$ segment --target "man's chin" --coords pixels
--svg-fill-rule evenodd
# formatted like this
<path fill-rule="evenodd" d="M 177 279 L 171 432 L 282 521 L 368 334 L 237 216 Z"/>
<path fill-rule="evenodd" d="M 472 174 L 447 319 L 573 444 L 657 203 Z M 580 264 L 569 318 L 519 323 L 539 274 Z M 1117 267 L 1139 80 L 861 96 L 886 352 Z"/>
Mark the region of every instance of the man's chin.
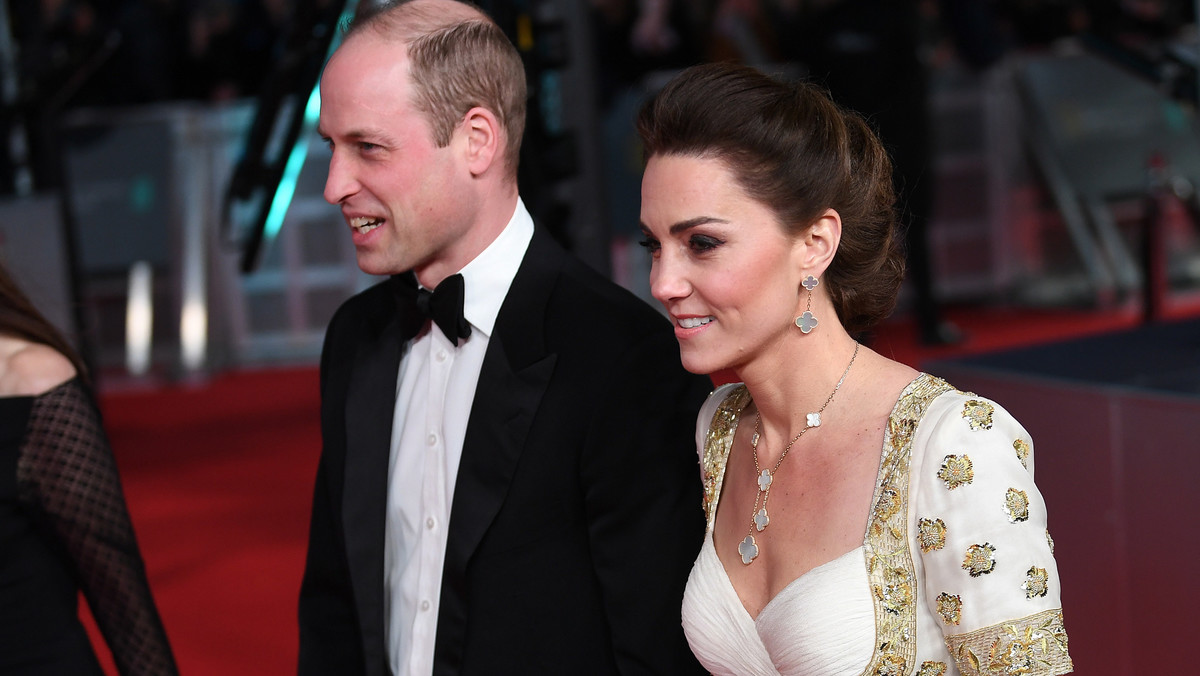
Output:
<path fill-rule="evenodd" d="M 358 266 L 361 271 L 367 274 L 377 276 L 389 276 L 406 272 L 412 268 L 402 268 L 394 262 L 382 261 L 377 257 L 363 251 L 359 251 L 356 257 L 356 261 Z"/>

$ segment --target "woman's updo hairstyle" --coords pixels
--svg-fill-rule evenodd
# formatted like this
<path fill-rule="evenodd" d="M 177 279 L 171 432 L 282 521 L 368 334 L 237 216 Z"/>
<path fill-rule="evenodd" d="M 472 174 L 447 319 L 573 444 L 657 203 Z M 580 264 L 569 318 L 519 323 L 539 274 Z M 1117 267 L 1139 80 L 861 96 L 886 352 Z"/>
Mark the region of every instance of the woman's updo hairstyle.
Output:
<path fill-rule="evenodd" d="M 892 312 L 904 273 L 904 258 L 897 230 L 890 160 L 880 141 L 861 117 L 836 105 L 823 90 L 807 83 L 778 81 L 752 68 L 730 63 L 713 63 L 691 67 L 672 79 L 640 112 L 637 125 L 647 159 L 658 154 L 721 159 L 746 193 L 774 211 L 783 227 L 794 236 L 802 236 L 826 209 L 835 209 L 843 220 L 840 246 L 822 279 L 844 327 L 851 333 L 867 330 Z"/>

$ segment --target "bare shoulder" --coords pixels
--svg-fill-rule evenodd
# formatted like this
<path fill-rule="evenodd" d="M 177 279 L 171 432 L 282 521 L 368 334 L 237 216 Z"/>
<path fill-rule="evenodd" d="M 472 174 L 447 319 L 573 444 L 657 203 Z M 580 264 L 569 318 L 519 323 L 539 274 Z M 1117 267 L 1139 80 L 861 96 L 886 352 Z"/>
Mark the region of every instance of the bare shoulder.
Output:
<path fill-rule="evenodd" d="M 11 337 L 0 337 L 0 396 L 30 396 L 42 394 L 76 376 L 76 371 L 70 360 L 55 350 L 47 346 Z"/>
<path fill-rule="evenodd" d="M 859 356 L 863 367 L 864 397 L 870 404 L 863 404 L 878 418 L 885 420 L 889 417 L 895 404 L 903 392 L 921 373 L 907 365 L 881 355 L 873 350 L 863 347 L 863 354 Z"/>
<path fill-rule="evenodd" d="M 873 350 L 864 346 L 861 350 L 865 353 L 858 358 L 864 362 L 865 370 L 871 370 L 871 381 L 875 383 L 885 391 L 895 390 L 897 394 L 916 378 L 920 375 L 919 371 L 907 365 L 884 356 Z"/>

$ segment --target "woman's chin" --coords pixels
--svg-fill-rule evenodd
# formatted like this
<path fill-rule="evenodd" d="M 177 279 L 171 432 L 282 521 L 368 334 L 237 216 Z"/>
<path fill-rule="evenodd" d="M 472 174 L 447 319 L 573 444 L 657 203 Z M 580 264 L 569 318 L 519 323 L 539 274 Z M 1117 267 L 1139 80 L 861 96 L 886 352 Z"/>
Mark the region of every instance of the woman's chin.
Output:
<path fill-rule="evenodd" d="M 725 365 L 721 364 L 707 355 L 701 354 L 689 354 L 685 353 L 681 353 L 681 361 L 683 368 L 691 373 L 699 375 L 709 375 L 725 369 Z"/>

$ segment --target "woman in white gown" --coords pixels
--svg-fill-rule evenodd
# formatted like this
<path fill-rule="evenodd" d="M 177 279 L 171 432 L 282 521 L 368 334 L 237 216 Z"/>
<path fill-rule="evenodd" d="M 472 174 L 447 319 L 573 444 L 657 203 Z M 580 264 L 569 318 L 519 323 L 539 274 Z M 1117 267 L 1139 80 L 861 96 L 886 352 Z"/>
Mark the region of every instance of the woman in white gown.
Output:
<path fill-rule="evenodd" d="M 642 225 L 653 260 L 650 288 L 675 323 L 684 366 L 695 373 L 731 372 L 737 381 L 716 389 L 699 416 L 697 433 L 709 531 L 690 577 L 683 606 L 683 622 L 692 650 L 714 674 L 918 674 L 1064 674 L 1072 670 L 1062 618 L 1059 583 L 1043 500 L 1033 481 L 1032 443 L 1027 432 L 999 405 L 878 354 L 852 338 L 892 311 L 903 273 L 888 157 L 868 125 L 810 85 L 782 83 L 745 66 L 710 64 L 686 70 L 645 106 L 637 123 L 648 157 L 642 188 Z"/>

